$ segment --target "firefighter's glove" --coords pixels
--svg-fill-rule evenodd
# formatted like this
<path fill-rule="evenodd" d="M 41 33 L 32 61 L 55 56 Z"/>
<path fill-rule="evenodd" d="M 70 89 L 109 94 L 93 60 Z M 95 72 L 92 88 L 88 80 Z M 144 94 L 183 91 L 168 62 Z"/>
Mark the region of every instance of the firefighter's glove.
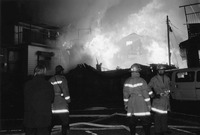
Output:
<path fill-rule="evenodd" d="M 166 92 L 162 93 L 160 93 L 160 96 L 169 96 L 169 92 L 164 91 Z"/>
<path fill-rule="evenodd" d="M 167 96 L 170 94 L 170 90 L 167 90 L 164 92 L 166 97 Z"/>
<path fill-rule="evenodd" d="M 165 93 L 160 93 L 161 98 L 163 96 L 165 96 Z"/>

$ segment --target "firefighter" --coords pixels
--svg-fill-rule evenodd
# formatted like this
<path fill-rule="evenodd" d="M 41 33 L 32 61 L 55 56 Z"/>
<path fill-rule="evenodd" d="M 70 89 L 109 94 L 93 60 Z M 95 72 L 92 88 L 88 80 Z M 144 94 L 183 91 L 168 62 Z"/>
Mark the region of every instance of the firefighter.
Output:
<path fill-rule="evenodd" d="M 164 135 L 167 131 L 167 116 L 168 112 L 170 109 L 169 99 L 170 87 L 170 80 L 168 76 L 166 75 L 165 74 L 165 66 L 163 65 L 158 65 L 157 68 L 157 75 L 154 76 L 150 81 L 148 85 L 153 90 L 154 94 L 153 100 L 152 103 L 152 110 L 154 113 L 154 120 L 155 134 L 158 135 Z"/>
<path fill-rule="evenodd" d="M 124 100 L 125 110 L 127 111 L 127 115 L 129 120 L 129 126 L 131 135 L 135 135 L 136 133 L 136 127 L 138 122 L 140 121 L 143 126 L 144 132 L 145 130 L 145 135 L 150 135 L 151 120 L 150 113 L 151 107 L 150 98 L 148 92 L 149 92 L 149 88 L 146 82 L 143 78 L 140 77 L 140 73 L 139 73 L 141 69 L 139 64 L 133 64 L 131 67 L 131 77 L 130 77 L 126 80 L 124 84 L 123 91 Z"/>
<path fill-rule="evenodd" d="M 49 132 L 49 128 L 51 125 L 52 116 L 51 105 L 54 99 L 54 90 L 52 85 L 46 80 L 45 79 L 46 71 L 46 67 L 43 65 L 37 65 L 34 70 L 34 76 L 32 79 L 25 83 L 24 90 L 24 121 L 25 131 L 25 135 L 50 135 Z"/>
<path fill-rule="evenodd" d="M 69 92 L 68 85 L 67 81 L 64 75 L 63 76 L 64 70 L 64 69 L 61 65 L 57 65 L 55 69 L 55 75 L 49 79 L 49 80 L 54 87 L 54 91 L 55 95 L 54 102 L 52 105 L 52 109 L 53 117 L 52 125 L 51 129 L 52 129 L 54 125 L 61 122 L 62 128 L 62 135 L 67 135 L 69 131 L 69 107 L 68 107 L 71 100 L 70 101 L 70 96 Z"/>

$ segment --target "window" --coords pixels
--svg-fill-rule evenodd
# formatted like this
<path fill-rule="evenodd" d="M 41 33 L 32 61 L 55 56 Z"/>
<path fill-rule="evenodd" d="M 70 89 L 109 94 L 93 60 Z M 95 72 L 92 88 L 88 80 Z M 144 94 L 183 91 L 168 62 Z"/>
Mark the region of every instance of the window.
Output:
<path fill-rule="evenodd" d="M 51 57 L 55 55 L 54 54 L 53 52 L 49 52 L 37 51 L 36 53 L 38 58 L 37 59 L 37 64 L 42 64 L 46 66 L 47 70 L 51 67 Z"/>
<path fill-rule="evenodd" d="M 200 71 L 198 71 L 197 74 L 197 82 L 200 82 Z"/>
<path fill-rule="evenodd" d="M 19 52 L 17 51 L 9 51 L 8 56 L 8 71 L 10 72 L 14 72 L 19 70 L 19 65 L 20 67 L 19 62 Z"/>
<path fill-rule="evenodd" d="M 182 72 L 177 72 L 176 75 L 175 81 L 178 82 L 193 82 L 194 80 L 194 76 L 195 72 L 193 71 L 186 71 Z"/>
<path fill-rule="evenodd" d="M 22 40 L 23 36 L 22 38 L 23 31 L 23 27 L 21 26 L 14 26 L 14 28 L 15 36 L 14 34 L 15 38 L 14 36 L 15 42 L 16 46 L 17 45 L 22 43 Z"/>

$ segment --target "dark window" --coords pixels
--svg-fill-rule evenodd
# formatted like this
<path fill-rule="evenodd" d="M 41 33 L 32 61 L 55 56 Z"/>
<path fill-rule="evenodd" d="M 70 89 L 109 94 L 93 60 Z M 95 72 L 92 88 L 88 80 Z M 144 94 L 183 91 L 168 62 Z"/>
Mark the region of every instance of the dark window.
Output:
<path fill-rule="evenodd" d="M 46 52 L 38 51 L 36 52 L 37 56 L 37 64 L 42 64 L 46 66 L 47 70 L 51 67 L 51 57 L 55 55 L 54 54 L 53 52 Z"/>
<path fill-rule="evenodd" d="M 197 74 L 197 81 L 200 82 L 200 71 L 198 71 Z"/>
<path fill-rule="evenodd" d="M 17 51 L 9 51 L 8 56 L 8 71 L 10 72 L 14 72 L 18 71 L 20 66 L 19 63 L 19 52 Z"/>
<path fill-rule="evenodd" d="M 182 72 L 177 72 L 176 75 L 175 81 L 178 82 L 193 82 L 194 80 L 194 76 L 195 72 L 193 71 L 186 71 Z"/>

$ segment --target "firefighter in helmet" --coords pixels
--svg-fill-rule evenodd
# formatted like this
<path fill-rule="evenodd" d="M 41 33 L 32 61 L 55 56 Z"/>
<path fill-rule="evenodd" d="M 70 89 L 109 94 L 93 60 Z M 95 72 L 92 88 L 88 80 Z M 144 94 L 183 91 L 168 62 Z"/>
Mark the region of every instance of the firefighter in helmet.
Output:
<path fill-rule="evenodd" d="M 70 96 L 69 92 L 68 85 L 67 81 L 64 75 L 63 76 L 64 69 L 61 65 L 57 65 L 55 69 L 55 75 L 50 78 L 49 80 L 54 87 L 54 91 L 55 95 L 54 101 L 52 105 L 52 110 L 53 116 L 52 127 L 58 123 L 59 122 L 61 122 L 62 128 L 62 135 L 67 135 L 69 131 L 69 111 L 68 104 L 69 104 L 71 100 L 70 101 Z"/>
<path fill-rule="evenodd" d="M 157 68 L 157 75 L 154 76 L 150 81 L 148 85 L 153 90 L 154 94 L 153 100 L 152 103 L 152 110 L 154 113 L 154 120 L 155 134 L 158 135 L 163 135 L 167 132 L 167 114 L 170 109 L 169 99 L 170 89 L 170 78 L 166 75 L 165 74 L 165 66 L 163 65 L 158 65 Z"/>
<path fill-rule="evenodd" d="M 123 93 L 125 109 L 126 109 L 128 118 L 130 123 L 129 124 L 130 131 L 131 135 L 135 135 L 136 133 L 136 127 L 138 122 L 141 121 L 143 126 L 144 132 L 145 130 L 145 135 L 150 135 L 150 131 L 151 121 L 150 114 L 151 106 L 149 94 L 148 95 L 149 88 L 146 82 L 143 78 L 140 77 L 140 73 L 141 69 L 139 64 L 133 64 L 130 69 L 131 71 L 131 77 L 130 77 L 125 81 L 123 89 Z"/>

